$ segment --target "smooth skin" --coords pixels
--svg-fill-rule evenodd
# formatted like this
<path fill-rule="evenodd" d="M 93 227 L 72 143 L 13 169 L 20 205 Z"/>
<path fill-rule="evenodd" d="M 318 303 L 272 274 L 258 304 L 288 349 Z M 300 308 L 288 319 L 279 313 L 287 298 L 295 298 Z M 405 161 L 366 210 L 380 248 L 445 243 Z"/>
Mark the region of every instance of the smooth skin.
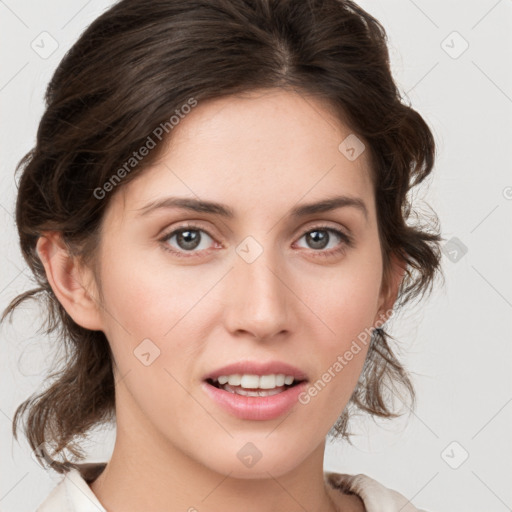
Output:
<path fill-rule="evenodd" d="M 205 374 L 227 364 L 243 360 L 284 361 L 303 370 L 312 384 L 347 350 L 360 333 L 385 321 L 394 303 L 404 272 L 403 263 L 395 258 L 389 280 L 383 280 L 383 266 L 367 150 L 352 162 L 337 147 L 351 132 L 322 100 L 294 92 L 274 88 L 200 103 L 171 132 L 172 137 L 158 162 L 113 194 L 103 220 L 98 258 L 99 275 L 69 255 L 56 232 L 39 238 L 37 249 L 56 297 L 78 325 L 105 333 L 115 358 L 117 436 L 112 457 L 103 473 L 90 486 L 108 512 L 162 511 L 237 512 L 365 510 L 360 498 L 328 490 L 323 475 L 325 436 L 345 407 L 363 368 L 367 345 L 307 404 L 296 403 L 289 414 L 270 421 L 242 420 L 228 413 L 209 398 L 201 386 Z M 220 202 L 233 209 L 234 217 L 164 207 L 146 211 L 145 205 L 171 196 Z M 361 199 L 368 213 L 351 205 L 294 219 L 289 214 L 294 207 L 327 199 L 337 194 Z M 263 454 L 256 464 L 247 468 L 236 455 L 250 441 Z M 139 344 L 149 338 L 152 356 L 160 354 L 147 366 L 136 355 Z M 249 264 L 236 250 L 241 247 L 261 248 L 261 254 Z M 186 238 L 169 233 L 188 226 L 191 231 Z M 331 228 L 352 237 L 351 246 Z M 249 236 L 253 245 L 243 246 Z"/>

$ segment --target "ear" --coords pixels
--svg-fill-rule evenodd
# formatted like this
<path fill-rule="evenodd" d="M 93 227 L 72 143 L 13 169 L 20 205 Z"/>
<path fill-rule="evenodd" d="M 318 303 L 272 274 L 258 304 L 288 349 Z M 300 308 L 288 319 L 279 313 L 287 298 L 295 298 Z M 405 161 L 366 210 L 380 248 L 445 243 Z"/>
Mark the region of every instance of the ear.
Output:
<path fill-rule="evenodd" d="M 391 317 L 393 307 L 396 301 L 401 283 L 406 272 L 406 262 L 396 254 L 392 253 L 390 257 L 390 266 L 384 276 L 379 300 L 379 308 L 376 316 L 374 320 L 375 327 L 380 327 Z"/>
<path fill-rule="evenodd" d="M 49 283 L 57 299 L 74 321 L 79 325 L 90 330 L 102 330 L 102 322 L 100 312 L 101 307 L 98 298 L 97 288 L 92 271 L 81 264 L 76 257 L 72 256 L 65 245 L 59 232 L 48 232 L 39 237 L 36 247 L 37 252 L 44 266 Z"/>

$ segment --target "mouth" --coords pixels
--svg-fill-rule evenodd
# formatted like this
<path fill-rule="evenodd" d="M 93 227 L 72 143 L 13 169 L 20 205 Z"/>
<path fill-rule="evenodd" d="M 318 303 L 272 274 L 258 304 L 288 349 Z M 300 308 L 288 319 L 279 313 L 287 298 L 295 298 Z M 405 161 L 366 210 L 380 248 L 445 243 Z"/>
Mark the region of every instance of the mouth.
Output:
<path fill-rule="evenodd" d="M 219 368 L 203 376 L 202 387 L 207 396 L 211 399 L 213 404 L 229 414 L 243 420 L 271 420 L 279 418 L 296 406 L 300 395 L 306 388 L 308 380 L 307 374 L 298 368 L 283 361 L 269 361 L 243 360 Z"/>
<path fill-rule="evenodd" d="M 280 364 L 279 368 L 287 373 L 266 373 L 262 370 L 258 371 L 253 365 L 251 370 L 259 373 L 231 373 L 232 367 L 208 376 L 203 379 L 203 389 L 212 402 L 229 414 L 243 420 L 261 421 L 277 419 L 290 411 L 298 403 L 300 394 L 306 389 L 307 381 L 304 374 L 297 370 L 289 367 L 285 369 Z M 240 371 L 240 365 L 235 368 Z"/>

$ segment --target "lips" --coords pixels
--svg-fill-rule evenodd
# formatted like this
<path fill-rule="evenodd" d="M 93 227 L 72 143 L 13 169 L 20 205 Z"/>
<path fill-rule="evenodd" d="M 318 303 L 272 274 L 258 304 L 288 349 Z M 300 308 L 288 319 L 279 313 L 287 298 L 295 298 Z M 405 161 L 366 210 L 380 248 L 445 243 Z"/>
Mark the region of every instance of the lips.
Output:
<path fill-rule="evenodd" d="M 273 420 L 281 417 L 288 413 L 295 407 L 297 407 L 300 394 L 304 392 L 307 386 L 306 382 L 303 381 L 293 386 L 289 386 L 276 394 L 272 394 L 265 396 L 255 396 L 251 393 L 245 396 L 227 391 L 211 385 L 208 381 L 204 381 L 201 386 L 204 392 L 212 401 L 218 407 L 230 415 L 246 421 L 264 421 Z"/>
<path fill-rule="evenodd" d="M 282 416 L 297 404 L 299 395 L 303 392 L 307 385 L 307 376 L 305 372 L 290 364 L 278 361 L 265 362 L 243 361 L 230 364 L 214 370 L 205 375 L 201 386 L 208 397 L 226 412 L 243 420 L 270 420 Z"/>

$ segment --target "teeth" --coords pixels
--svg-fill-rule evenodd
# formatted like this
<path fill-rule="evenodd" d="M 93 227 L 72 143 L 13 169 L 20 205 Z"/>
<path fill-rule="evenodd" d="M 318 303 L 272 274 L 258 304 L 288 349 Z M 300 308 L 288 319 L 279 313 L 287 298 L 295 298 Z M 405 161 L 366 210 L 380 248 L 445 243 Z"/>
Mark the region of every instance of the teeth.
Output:
<path fill-rule="evenodd" d="M 240 386 L 245 389 L 272 389 L 286 385 L 291 385 L 295 380 L 293 376 L 289 376 L 282 374 L 272 374 L 259 376 L 251 374 L 233 374 L 235 375 L 224 376 L 226 375 L 220 376 L 216 379 L 220 386 L 227 384 L 230 386 Z"/>
<path fill-rule="evenodd" d="M 235 375 L 227 376 L 229 385 L 235 386 L 239 386 L 241 383 L 241 378 L 242 376 L 238 374 Z"/>
<path fill-rule="evenodd" d="M 255 387 L 262 389 L 272 389 L 276 387 L 276 380 L 277 380 L 275 375 L 263 375 L 265 376 L 260 376 L 258 380 L 257 381 L 258 385 Z"/>
<path fill-rule="evenodd" d="M 217 378 L 218 383 L 222 385 L 228 383 L 229 378 L 227 377 L 229 376 L 219 376 L 218 380 Z"/>

